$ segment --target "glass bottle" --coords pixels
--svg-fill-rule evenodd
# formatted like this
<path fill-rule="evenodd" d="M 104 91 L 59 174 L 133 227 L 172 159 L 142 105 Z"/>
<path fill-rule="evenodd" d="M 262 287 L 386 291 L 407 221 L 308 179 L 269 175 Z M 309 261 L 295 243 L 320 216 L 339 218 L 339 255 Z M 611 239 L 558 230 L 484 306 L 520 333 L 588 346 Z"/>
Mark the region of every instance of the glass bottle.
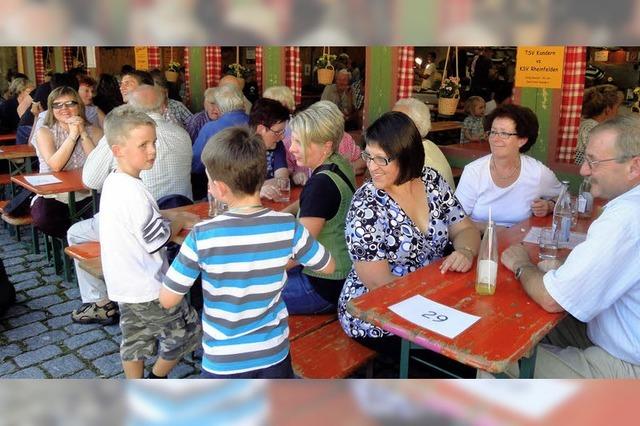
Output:
<path fill-rule="evenodd" d="M 477 274 L 475 288 L 477 294 L 482 295 L 494 295 L 496 287 L 498 264 L 498 251 L 497 238 L 493 221 L 490 220 L 485 230 L 478 255 L 477 262 Z"/>
<path fill-rule="evenodd" d="M 590 192 L 591 186 L 590 179 L 589 177 L 585 177 L 582 182 L 579 189 L 578 196 L 578 211 L 579 217 L 588 218 L 592 216 L 593 208 L 593 196 Z"/>
<path fill-rule="evenodd" d="M 562 188 L 554 208 L 553 217 L 553 227 L 558 231 L 558 245 L 567 244 L 569 241 L 572 223 L 572 216 L 571 195 L 569 191 L 569 181 L 562 181 L 563 188 Z"/>

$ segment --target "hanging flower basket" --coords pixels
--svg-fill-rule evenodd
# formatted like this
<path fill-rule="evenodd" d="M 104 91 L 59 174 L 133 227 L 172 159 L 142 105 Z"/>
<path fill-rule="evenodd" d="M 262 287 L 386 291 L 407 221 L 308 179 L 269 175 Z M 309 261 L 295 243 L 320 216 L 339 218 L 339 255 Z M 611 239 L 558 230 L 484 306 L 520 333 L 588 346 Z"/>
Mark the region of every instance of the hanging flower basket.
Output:
<path fill-rule="evenodd" d="M 165 77 L 168 82 L 177 82 L 179 74 L 177 73 L 179 72 L 171 71 L 165 71 Z"/>
<path fill-rule="evenodd" d="M 453 98 L 438 98 L 438 114 L 443 115 L 455 115 L 459 101 L 459 95 L 455 95 L 457 96 Z"/>
<path fill-rule="evenodd" d="M 168 82 L 177 82 L 179 75 L 180 65 L 181 64 L 172 60 L 171 60 L 165 72 L 165 77 Z"/>
<path fill-rule="evenodd" d="M 322 68 L 317 70 L 318 78 L 318 83 L 324 85 L 328 85 L 333 83 L 334 76 L 335 72 L 334 68 L 332 65 L 328 65 L 326 68 Z"/>
<path fill-rule="evenodd" d="M 328 47 L 325 48 L 323 48 L 323 52 L 316 62 L 318 79 L 318 83 L 324 85 L 328 85 L 333 83 L 334 76 L 335 72 L 334 66 L 330 62 L 336 60 L 337 56 L 330 54 L 330 51 Z"/>

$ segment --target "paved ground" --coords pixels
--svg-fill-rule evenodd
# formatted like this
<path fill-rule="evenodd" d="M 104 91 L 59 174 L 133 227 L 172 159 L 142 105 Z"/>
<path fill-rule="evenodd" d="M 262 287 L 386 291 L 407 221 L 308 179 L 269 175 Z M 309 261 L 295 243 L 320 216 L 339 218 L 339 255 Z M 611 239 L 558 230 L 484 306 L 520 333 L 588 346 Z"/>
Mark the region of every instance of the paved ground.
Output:
<path fill-rule="evenodd" d="M 107 326 L 74 324 L 71 320 L 70 312 L 81 304 L 76 282 L 67 282 L 57 275 L 44 254 L 32 255 L 30 240 L 18 242 L 0 225 L 0 254 L 10 279 L 17 291 L 17 302 L 0 319 L 0 378 L 124 378 L 119 357 L 120 330 L 118 325 Z M 193 362 L 184 361 L 173 370 L 169 377 L 177 378 L 188 377 L 198 374 L 198 369 Z"/>

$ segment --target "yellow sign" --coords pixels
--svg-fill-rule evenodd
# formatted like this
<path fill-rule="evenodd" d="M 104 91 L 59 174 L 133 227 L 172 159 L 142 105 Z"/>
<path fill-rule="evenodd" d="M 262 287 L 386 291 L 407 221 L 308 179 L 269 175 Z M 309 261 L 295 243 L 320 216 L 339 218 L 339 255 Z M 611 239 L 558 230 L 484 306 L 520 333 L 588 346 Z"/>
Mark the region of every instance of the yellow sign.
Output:
<path fill-rule="evenodd" d="M 558 89 L 562 87 L 562 82 L 564 59 L 564 47 L 554 46 L 535 46 L 531 47 L 517 47 L 515 85 L 518 87 L 528 87 Z"/>
<path fill-rule="evenodd" d="M 135 61 L 135 68 L 138 70 L 148 70 L 149 66 L 148 56 L 148 52 L 147 47 L 134 47 Z"/>

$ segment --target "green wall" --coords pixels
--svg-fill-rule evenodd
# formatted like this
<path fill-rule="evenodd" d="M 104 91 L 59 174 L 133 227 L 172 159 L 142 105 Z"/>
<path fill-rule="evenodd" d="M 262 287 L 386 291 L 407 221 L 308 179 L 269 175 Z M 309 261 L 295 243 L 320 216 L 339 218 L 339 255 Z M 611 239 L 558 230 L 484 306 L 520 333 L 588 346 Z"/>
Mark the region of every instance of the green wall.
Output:
<path fill-rule="evenodd" d="M 192 111 L 197 112 L 201 111 L 203 107 L 205 85 L 204 76 L 204 49 L 201 47 L 189 47 L 188 51 L 189 53 L 189 69 L 190 99 L 190 106 Z"/>
<path fill-rule="evenodd" d="M 270 87 L 284 84 L 284 70 L 282 69 L 282 65 L 284 54 L 284 47 L 263 47 L 263 76 L 264 85 L 263 90 Z"/>
<path fill-rule="evenodd" d="M 397 76 L 394 70 L 392 70 L 392 56 L 393 48 L 386 46 L 375 46 L 367 48 L 369 52 L 367 71 L 367 82 L 369 90 L 365 95 L 365 123 L 370 124 L 384 113 L 390 110 L 392 100 L 396 98 L 392 94 L 393 81 Z"/>

